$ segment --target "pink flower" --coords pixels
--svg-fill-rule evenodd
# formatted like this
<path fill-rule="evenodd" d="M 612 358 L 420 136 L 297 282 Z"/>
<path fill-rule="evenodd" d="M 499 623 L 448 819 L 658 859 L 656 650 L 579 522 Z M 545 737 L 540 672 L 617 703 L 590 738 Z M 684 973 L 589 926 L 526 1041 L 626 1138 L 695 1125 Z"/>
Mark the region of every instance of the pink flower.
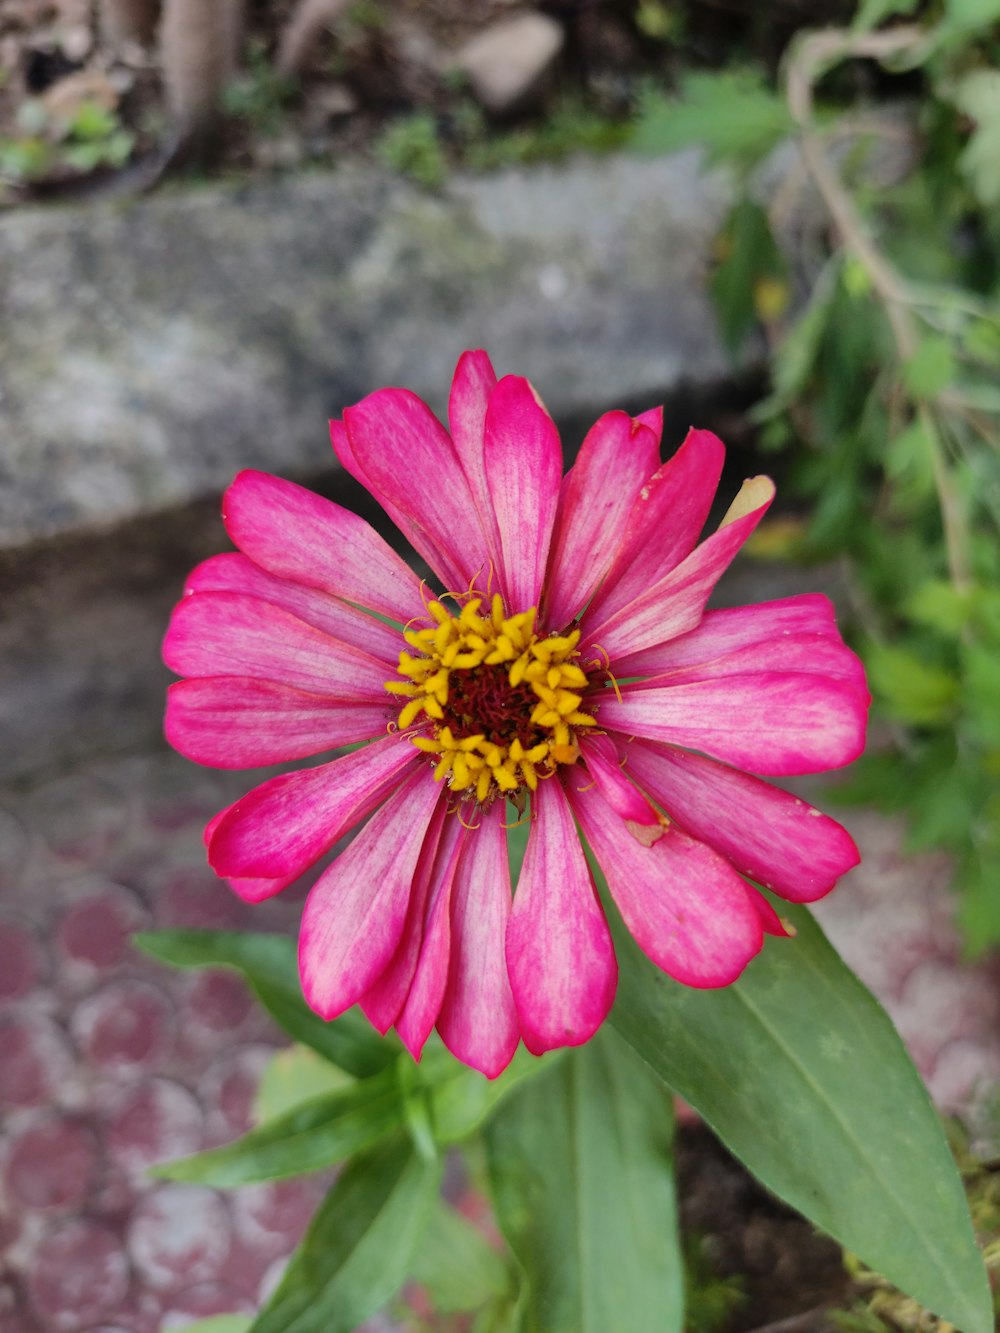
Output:
<path fill-rule="evenodd" d="M 617 966 L 607 923 L 581 846 L 580 830 L 602 868 L 625 923 L 645 953 L 670 976 L 696 988 L 730 984 L 782 923 L 749 878 L 795 903 L 819 899 L 859 857 L 850 836 L 828 816 L 759 778 L 820 771 L 848 764 L 862 751 L 868 698 L 861 663 L 841 642 L 827 598 L 803 595 L 736 609 L 704 610 L 715 584 L 770 505 L 774 486 L 762 476 L 745 483 L 718 530 L 697 544 L 720 478 L 724 449 L 715 435 L 694 429 L 667 464 L 658 465 L 662 412 L 605 414 L 593 427 L 565 478 L 558 432 L 528 380 L 496 376 L 483 351 L 461 357 L 450 393 L 450 436 L 421 400 L 401 388 L 376 391 L 331 425 L 339 461 L 379 502 L 446 590 L 437 598 L 362 518 L 289 482 L 251 470 L 238 475 L 224 499 L 224 523 L 241 553 L 212 557 L 192 573 L 165 640 L 165 662 L 185 679 L 171 686 L 165 730 L 175 748 L 197 762 L 233 769 L 296 760 L 348 744 L 371 743 L 327 763 L 271 778 L 216 817 L 205 831 L 210 865 L 251 903 L 280 892 L 365 818 L 365 826 L 318 879 L 306 902 L 299 945 L 305 998 L 326 1019 L 358 1003 L 381 1032 L 393 1026 L 416 1057 L 434 1026 L 457 1057 L 493 1077 L 507 1065 L 521 1037 L 532 1052 L 586 1042 L 604 1020 L 616 992 Z M 531 820 L 523 869 L 512 893 L 506 831 L 520 810 Z"/>

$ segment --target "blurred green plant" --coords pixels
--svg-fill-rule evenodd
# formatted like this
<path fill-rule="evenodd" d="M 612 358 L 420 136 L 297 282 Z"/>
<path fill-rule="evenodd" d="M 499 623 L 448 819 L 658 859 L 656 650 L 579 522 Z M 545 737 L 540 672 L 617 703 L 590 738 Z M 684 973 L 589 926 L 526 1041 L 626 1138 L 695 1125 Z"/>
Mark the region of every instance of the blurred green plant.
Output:
<path fill-rule="evenodd" d="M 135 145 L 135 136 L 123 128 L 117 112 L 95 101 L 83 100 L 68 119 L 50 114 L 42 101 L 30 98 L 20 106 L 17 116 L 18 134 L 0 138 L 0 180 L 15 184 L 33 183 L 57 173 L 70 171 L 84 174 L 103 166 L 118 168 L 127 163 Z"/>
<path fill-rule="evenodd" d="M 418 111 L 392 122 L 375 143 L 375 156 L 387 167 L 409 177 L 428 189 L 437 189 L 443 184 L 448 168 L 447 158 L 434 115 L 427 111 Z"/>
<path fill-rule="evenodd" d="M 222 95 L 222 108 L 229 115 L 245 122 L 254 131 L 265 137 L 275 137 L 284 125 L 286 104 L 296 89 L 295 80 L 276 70 L 264 44 L 258 41 L 250 44 L 246 55 L 244 69 L 240 76 L 225 88 Z"/>
<path fill-rule="evenodd" d="M 635 24 L 639 31 L 649 38 L 667 43 L 676 40 L 683 27 L 683 16 L 679 9 L 663 0 L 638 0 L 634 17 Z"/>
<path fill-rule="evenodd" d="M 604 153 L 622 146 L 628 140 L 630 124 L 620 116 L 611 116 L 587 104 L 578 96 L 564 96 L 556 101 L 543 118 L 502 132 L 492 130 L 479 108 L 468 102 L 460 107 L 455 121 L 461 162 L 473 171 L 487 171 L 542 161 L 560 160 L 575 152 Z"/>
<path fill-rule="evenodd" d="M 713 162 L 730 164 L 739 194 L 721 232 L 711 287 L 723 335 L 734 352 L 762 325 L 769 343 L 771 391 L 753 412 L 764 450 L 787 451 L 792 482 L 812 509 L 808 524 L 787 526 L 782 555 L 843 561 L 884 743 L 861 761 L 839 796 L 906 814 L 912 849 L 945 848 L 953 857 L 968 950 L 977 953 L 1000 942 L 1000 277 L 1000 0 L 946 0 L 920 6 L 920 21 L 877 26 L 918 10 L 917 0 L 864 0 L 851 27 L 799 34 L 786 55 L 781 88 L 751 70 L 688 75 L 676 101 L 650 94 L 637 124 L 633 145 L 650 153 L 699 143 Z M 790 205 L 786 190 L 768 195 L 755 169 L 789 135 L 797 146 L 804 180 L 815 190 L 828 217 L 826 250 L 805 303 L 792 303 L 787 263 L 775 238 Z M 873 117 L 835 93 L 849 88 L 838 68 L 855 61 L 876 62 L 885 94 L 911 94 L 912 163 L 890 184 L 875 179 L 870 150 L 900 135 L 900 118 Z M 832 91 L 821 111 L 814 102 L 819 85 Z"/>
<path fill-rule="evenodd" d="M 685 1287 L 685 1333 L 715 1333 L 728 1325 L 748 1299 L 740 1277 L 720 1277 L 715 1270 L 703 1238 L 696 1235 L 684 1237 Z"/>
<path fill-rule="evenodd" d="M 474 101 L 457 95 L 461 89 L 456 85 L 456 101 L 441 122 L 429 111 L 417 111 L 392 122 L 375 144 L 375 155 L 385 165 L 430 189 L 440 188 L 453 164 L 475 171 L 491 171 L 543 161 L 560 160 L 575 152 L 603 153 L 623 146 L 631 132 L 629 122 L 621 116 L 611 116 L 588 105 L 578 96 L 559 97 L 544 117 L 498 132 Z"/>

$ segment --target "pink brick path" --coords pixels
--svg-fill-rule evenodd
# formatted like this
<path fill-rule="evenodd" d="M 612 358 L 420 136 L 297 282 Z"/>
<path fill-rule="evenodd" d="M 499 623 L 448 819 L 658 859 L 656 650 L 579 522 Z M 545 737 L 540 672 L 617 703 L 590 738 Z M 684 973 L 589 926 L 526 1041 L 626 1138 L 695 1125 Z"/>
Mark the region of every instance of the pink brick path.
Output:
<path fill-rule="evenodd" d="M 133 951 L 129 933 L 152 925 L 294 930 L 299 903 L 283 900 L 249 911 L 205 868 L 200 831 L 209 815 L 248 786 L 246 778 L 208 775 L 168 755 L 94 766 L 27 793 L 0 796 L 0 1321 L 0 1333 L 158 1333 L 213 1313 L 254 1310 L 301 1234 L 322 1189 L 315 1180 L 256 1186 L 226 1195 L 202 1188 L 157 1182 L 145 1175 L 150 1163 L 227 1141 L 249 1128 L 252 1098 L 261 1071 L 282 1038 L 232 972 L 174 972 Z"/>

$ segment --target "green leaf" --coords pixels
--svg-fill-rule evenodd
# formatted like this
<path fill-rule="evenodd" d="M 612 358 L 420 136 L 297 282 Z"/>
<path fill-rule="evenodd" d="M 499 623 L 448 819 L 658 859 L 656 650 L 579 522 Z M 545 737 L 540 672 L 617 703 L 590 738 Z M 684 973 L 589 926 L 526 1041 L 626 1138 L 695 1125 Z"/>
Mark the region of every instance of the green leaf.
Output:
<path fill-rule="evenodd" d="M 827 263 L 814 283 L 806 306 L 783 338 L 772 362 L 772 393 L 752 410 L 751 420 L 762 422 L 787 409 L 794 400 L 804 392 L 817 360 L 833 307 L 842 268 L 842 257 L 837 253 Z"/>
<path fill-rule="evenodd" d="M 237 970 L 246 978 L 263 1006 L 292 1038 L 309 1046 L 337 1066 L 360 1079 L 378 1072 L 394 1059 L 399 1047 L 377 1034 L 359 1012 L 352 1011 L 329 1023 L 315 1015 L 301 998 L 295 942 L 282 935 L 193 930 L 168 930 L 136 934 L 134 943 L 151 956 L 178 967 L 227 967 Z"/>
<path fill-rule="evenodd" d="M 440 188 L 446 177 L 448 164 L 435 116 L 428 111 L 418 111 L 392 122 L 374 145 L 375 156 L 384 164 L 430 189 Z"/>
<path fill-rule="evenodd" d="M 760 317 L 759 296 L 762 283 L 783 284 L 785 279 L 785 265 L 771 232 L 766 212 L 750 199 L 742 199 L 730 212 L 715 244 L 721 256 L 709 279 L 709 290 L 715 306 L 723 339 L 731 353 L 735 354 Z"/>
<path fill-rule="evenodd" d="M 942 336 L 926 336 L 920 342 L 915 352 L 904 367 L 903 379 L 906 390 L 915 397 L 929 399 L 934 397 L 947 387 L 954 377 L 956 366 L 955 359 L 950 342 Z"/>
<path fill-rule="evenodd" d="M 459 1142 L 468 1137 L 488 1119 L 502 1100 L 523 1081 L 533 1077 L 559 1060 L 562 1053 L 554 1052 L 542 1057 L 534 1057 L 521 1045 L 505 1071 L 497 1078 L 490 1079 L 475 1070 L 462 1066 L 449 1055 L 450 1066 L 440 1078 L 434 1078 L 433 1060 L 424 1059 L 425 1078 L 431 1078 L 430 1106 L 436 1142 L 443 1145 Z"/>
<path fill-rule="evenodd" d="M 664 154 L 694 145 L 703 146 L 710 161 L 728 161 L 751 168 L 796 128 L 784 99 L 766 84 L 756 71 L 732 70 L 713 73 L 689 73 L 682 80 L 679 100 L 665 98 L 662 94 L 650 94 L 641 106 L 631 145 L 637 153 Z"/>
<path fill-rule="evenodd" d="M 955 89 L 954 100 L 960 110 L 976 122 L 976 128 L 960 157 L 959 164 L 982 205 L 988 209 L 1000 204 L 1000 69 L 976 69 L 964 77 Z"/>
<path fill-rule="evenodd" d="M 974 34 L 979 29 L 986 28 L 1000 20 L 1000 0 L 945 0 L 945 18 L 940 26 L 957 35 Z"/>
<path fill-rule="evenodd" d="M 932 629 L 949 638 L 958 638 L 968 622 L 971 612 L 972 596 L 969 592 L 957 590 L 953 583 L 942 579 L 931 579 L 924 582 L 917 587 L 907 600 L 904 607 L 905 613 L 917 623 Z"/>
<path fill-rule="evenodd" d="M 958 917 L 968 954 L 975 959 L 1000 943 L 1000 893 L 996 890 L 1000 880 L 1000 847 L 994 847 L 991 855 L 978 852 L 969 858 L 960 868 L 956 878 L 956 886 L 959 891 Z"/>
<path fill-rule="evenodd" d="M 427 1289 L 436 1313 L 445 1314 L 473 1311 L 491 1301 L 510 1300 L 513 1277 L 502 1256 L 468 1220 L 462 1217 L 448 1204 L 440 1200 L 423 1232 L 409 1276 Z"/>
<path fill-rule="evenodd" d="M 867 31 L 879 25 L 887 18 L 912 14 L 919 4 L 919 0 L 863 0 L 852 25 L 856 31 Z"/>
<path fill-rule="evenodd" d="M 920 414 L 888 441 L 885 451 L 885 472 L 892 484 L 892 501 L 894 513 L 907 513 L 918 508 L 934 494 L 934 462 L 935 440 L 929 428 L 928 414 Z"/>
<path fill-rule="evenodd" d="M 909 649 L 896 645 L 872 644 L 865 651 L 864 658 L 872 691 L 880 698 L 887 712 L 898 719 L 912 723 L 932 725 L 950 719 L 957 701 L 959 685 L 957 678 L 949 671 L 926 661 Z"/>
<path fill-rule="evenodd" d="M 205 1184 L 218 1188 L 229 1188 L 253 1182 L 279 1179 L 323 1169 L 371 1146 L 399 1128 L 403 1119 L 402 1101 L 395 1069 L 387 1069 L 381 1074 L 362 1081 L 346 1091 L 313 1098 L 255 1128 L 235 1142 L 153 1168 L 151 1173 L 161 1178 Z"/>
<path fill-rule="evenodd" d="M 931 1102 L 898 1036 L 881 1007 L 839 959 L 807 911 L 782 903 L 781 911 L 798 929 L 796 940 L 771 941 L 738 982 L 721 990 L 700 991 L 680 986 L 650 963 L 616 921 L 620 982 L 612 1023 L 659 1076 L 693 1105 L 726 1144 L 765 1185 L 914 1298 L 967 1333 L 993 1333 L 993 1317 L 984 1266 L 976 1246 L 961 1181 Z"/>
<path fill-rule="evenodd" d="M 25 137 L 17 139 L 0 139 L 0 177 L 6 177 L 15 181 L 24 181 L 40 179 L 51 170 L 54 160 L 54 151 L 52 145 L 38 137 Z"/>
<path fill-rule="evenodd" d="M 297 1043 L 276 1052 L 265 1068 L 255 1095 L 253 1115 L 256 1123 L 272 1119 L 289 1111 L 303 1102 L 320 1095 L 344 1090 L 354 1082 L 353 1078 L 329 1062 L 309 1047 Z"/>
<path fill-rule="evenodd" d="M 611 1030 L 604 1031 L 513 1094 L 496 1113 L 486 1131 L 490 1175 L 498 1222 L 528 1278 L 523 1305 L 525 1333 L 602 1333 L 618 1328 L 633 1333 L 680 1333 L 683 1322 L 683 1266 L 678 1247 L 670 1147 L 672 1115 L 669 1097 Z"/>
<path fill-rule="evenodd" d="M 995 317 L 979 317 L 969 322 L 964 328 L 962 334 L 963 348 L 968 355 L 991 368 L 1000 367 L 1000 321 Z"/>
<path fill-rule="evenodd" d="M 1000 748 L 1000 672 L 995 649 L 971 642 L 963 646 L 962 655 L 963 681 L 965 693 L 964 701 L 968 714 L 972 719 L 977 739 L 980 743 L 991 747 Z"/>
<path fill-rule="evenodd" d="M 69 125 L 69 134 L 80 142 L 93 142 L 107 139 L 114 134 L 119 127 L 119 121 L 114 112 L 96 102 L 84 101 L 78 108 Z"/>
<path fill-rule="evenodd" d="M 250 1333 L 351 1333 L 394 1295 L 412 1268 L 413 1256 L 436 1199 L 441 1173 L 440 1164 L 417 1157 L 406 1138 L 354 1159 L 326 1197 L 270 1302 L 254 1323 Z"/>

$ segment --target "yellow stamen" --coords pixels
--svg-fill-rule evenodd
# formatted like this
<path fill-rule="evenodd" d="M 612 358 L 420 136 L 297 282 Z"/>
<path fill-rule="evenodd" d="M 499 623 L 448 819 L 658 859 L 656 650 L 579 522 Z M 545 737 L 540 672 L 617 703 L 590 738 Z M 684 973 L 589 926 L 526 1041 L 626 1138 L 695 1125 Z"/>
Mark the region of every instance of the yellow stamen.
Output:
<path fill-rule="evenodd" d="M 386 683 L 387 690 L 400 701 L 399 729 L 420 728 L 411 738 L 416 748 L 433 759 L 435 779 L 446 782 L 460 799 L 486 804 L 506 793 L 521 807 L 524 788 L 535 792 L 540 781 L 553 776 L 560 765 L 575 763 L 579 756 L 575 731 L 596 725 L 584 701 L 589 678 L 578 661 L 579 630 L 563 635 L 538 636 L 536 607 L 507 616 L 500 594 L 490 595 L 485 615 L 483 598 L 471 585 L 467 594 L 444 594 L 455 606 L 454 613 L 439 600 L 426 600 L 429 623 L 411 622 L 402 633 L 406 648 L 399 654 L 399 678 Z"/>

